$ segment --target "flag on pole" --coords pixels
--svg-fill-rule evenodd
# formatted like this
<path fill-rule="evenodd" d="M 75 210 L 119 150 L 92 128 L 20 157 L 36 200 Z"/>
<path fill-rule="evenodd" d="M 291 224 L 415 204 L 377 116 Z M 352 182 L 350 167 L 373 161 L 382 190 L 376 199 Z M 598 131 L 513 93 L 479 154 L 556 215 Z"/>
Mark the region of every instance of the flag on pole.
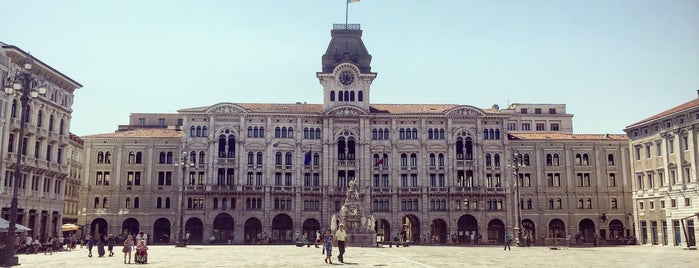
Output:
<path fill-rule="evenodd" d="M 382 166 L 384 162 L 383 158 L 382 158 L 378 160 L 376 164 L 376 166 Z"/>
<path fill-rule="evenodd" d="M 360 0 L 347 0 L 347 3 L 351 3 L 360 2 Z"/>
<path fill-rule="evenodd" d="M 312 152 L 310 151 L 306 152 L 306 153 L 304 157 L 304 165 L 310 165 L 311 163 L 312 156 Z"/>

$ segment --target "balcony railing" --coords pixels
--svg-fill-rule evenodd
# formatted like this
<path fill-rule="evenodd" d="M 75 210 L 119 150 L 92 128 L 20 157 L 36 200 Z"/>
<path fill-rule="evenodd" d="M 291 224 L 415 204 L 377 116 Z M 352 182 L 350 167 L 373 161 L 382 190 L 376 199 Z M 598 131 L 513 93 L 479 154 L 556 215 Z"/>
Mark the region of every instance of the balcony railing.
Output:
<path fill-rule="evenodd" d="M 333 30 L 361 30 L 360 28 L 360 24 L 333 24 Z"/>

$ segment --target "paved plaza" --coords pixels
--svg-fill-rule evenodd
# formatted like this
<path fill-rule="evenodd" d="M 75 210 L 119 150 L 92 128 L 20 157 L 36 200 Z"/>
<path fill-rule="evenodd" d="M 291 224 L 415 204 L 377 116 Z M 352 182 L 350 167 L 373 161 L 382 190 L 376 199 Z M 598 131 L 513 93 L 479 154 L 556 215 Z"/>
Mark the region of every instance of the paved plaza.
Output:
<path fill-rule="evenodd" d="M 334 265 L 324 263 L 320 248 L 296 247 L 292 245 L 248 246 L 237 245 L 209 246 L 191 245 L 186 248 L 176 248 L 172 246 L 150 246 L 148 267 L 316 267 L 334 267 L 346 265 L 352 267 L 533 267 L 592 267 L 599 268 L 622 267 L 697 267 L 699 260 L 699 252 L 686 250 L 676 247 L 644 246 L 590 247 L 551 250 L 545 247 L 517 248 L 513 246 L 511 251 L 503 251 L 502 247 L 490 246 L 465 247 L 457 246 L 413 246 L 406 248 L 362 248 L 352 247 L 348 248 L 345 257 L 346 264 L 336 263 L 337 248 L 333 249 Z M 87 257 L 87 249 L 77 249 L 71 252 L 58 252 L 51 255 L 19 255 L 21 267 L 125 267 L 142 266 L 134 264 L 124 265 L 120 246 L 115 251 L 115 257 L 96 257 L 97 250 L 93 249 L 94 257 Z"/>

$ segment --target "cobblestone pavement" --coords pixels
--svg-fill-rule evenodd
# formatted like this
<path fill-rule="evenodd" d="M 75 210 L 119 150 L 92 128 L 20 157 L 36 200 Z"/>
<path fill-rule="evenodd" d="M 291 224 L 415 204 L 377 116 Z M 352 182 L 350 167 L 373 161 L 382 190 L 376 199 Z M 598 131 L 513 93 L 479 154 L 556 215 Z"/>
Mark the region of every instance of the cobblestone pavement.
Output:
<path fill-rule="evenodd" d="M 591 267 L 600 268 L 623 267 L 697 267 L 699 260 L 699 252 L 675 247 L 647 246 L 591 247 L 554 250 L 544 247 L 521 248 L 513 247 L 511 251 L 504 251 L 502 247 L 490 246 L 463 247 L 459 246 L 413 246 L 405 248 L 369 248 L 349 247 L 345 255 L 345 265 L 336 261 L 337 248 L 333 248 L 333 265 L 324 263 L 320 248 L 298 247 L 290 245 L 247 246 L 237 245 L 209 246 L 191 245 L 185 248 L 176 248 L 172 246 L 151 246 L 149 252 L 149 263 L 144 266 L 151 267 L 333 267 L 346 265 L 353 267 L 527 267 Z M 97 257 L 97 250 L 93 249 L 93 257 L 88 257 L 87 249 L 77 249 L 70 252 L 64 251 L 48 255 L 19 255 L 20 267 L 94 267 L 132 267 L 138 265 L 133 264 L 127 265 L 123 263 L 123 254 L 118 246 L 113 257 Z"/>

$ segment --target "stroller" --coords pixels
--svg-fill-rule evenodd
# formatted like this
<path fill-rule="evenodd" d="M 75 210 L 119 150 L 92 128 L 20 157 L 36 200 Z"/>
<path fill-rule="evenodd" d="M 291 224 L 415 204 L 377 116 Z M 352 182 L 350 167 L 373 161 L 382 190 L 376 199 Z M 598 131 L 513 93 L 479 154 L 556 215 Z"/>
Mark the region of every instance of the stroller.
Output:
<path fill-rule="evenodd" d="M 135 258 L 135 262 L 138 264 L 146 264 L 147 262 L 148 253 L 147 252 L 148 248 L 145 244 L 142 240 L 136 248 Z"/>

